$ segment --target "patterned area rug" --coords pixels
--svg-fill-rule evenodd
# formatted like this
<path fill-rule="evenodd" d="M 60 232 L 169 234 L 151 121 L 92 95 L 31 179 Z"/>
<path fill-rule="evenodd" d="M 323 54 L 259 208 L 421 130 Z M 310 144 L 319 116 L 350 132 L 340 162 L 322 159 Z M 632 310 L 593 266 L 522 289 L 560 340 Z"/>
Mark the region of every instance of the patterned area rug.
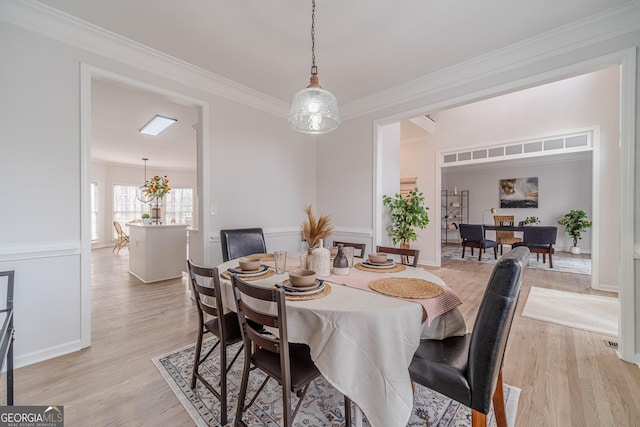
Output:
<path fill-rule="evenodd" d="M 218 425 L 220 406 L 218 401 L 199 381 L 195 391 L 190 389 L 190 383 L 195 345 L 191 345 L 151 359 L 192 418 L 197 426 L 211 426 Z M 294 422 L 295 427 L 336 427 L 344 425 L 344 402 L 342 394 L 337 391 L 323 378 L 319 377 L 311 385 Z M 471 426 L 471 414 L 468 408 L 442 395 L 416 384 L 413 413 L 407 426 L 437 426 L 460 427 Z M 248 425 L 263 426 L 280 426 L 282 421 L 281 412 L 281 387 L 271 379 L 256 401 L 245 414 L 243 418 Z M 228 388 L 229 392 L 228 417 L 230 426 L 234 419 L 242 372 L 242 353 L 230 371 Z M 504 390 L 506 402 L 508 425 L 515 425 L 516 414 L 520 389 L 505 384 Z M 219 379 L 218 358 L 212 355 L 200 372 L 212 378 L 211 384 L 216 384 Z M 260 371 L 254 370 L 250 376 L 248 397 L 252 397 L 265 377 Z M 234 347 L 228 349 L 228 361 L 235 354 Z M 493 411 L 490 415 L 490 425 L 495 426 Z M 370 426 L 364 419 L 363 426 Z M 210 345 L 214 340 L 209 340 L 206 345 Z M 293 408 L 297 403 L 294 398 Z M 213 354 L 218 355 L 217 349 Z"/>
<path fill-rule="evenodd" d="M 591 261 L 590 257 L 575 255 L 565 252 L 556 251 L 553 257 L 553 269 L 550 268 L 548 259 L 543 264 L 541 254 L 538 261 L 536 254 L 531 254 L 529 260 L 529 268 L 542 269 L 561 272 L 587 275 L 591 275 Z M 441 251 L 443 259 L 462 259 L 462 248 L 460 244 L 450 245 L 443 245 Z M 481 262 L 495 264 L 501 257 L 498 250 L 498 260 L 494 259 L 493 253 L 493 249 L 489 249 L 487 252 L 482 254 Z M 465 250 L 465 256 L 464 260 L 478 262 L 477 253 L 477 249 L 474 249 L 474 256 L 471 255 L 470 247 Z M 505 247 L 504 253 L 508 253 L 508 247 Z"/>

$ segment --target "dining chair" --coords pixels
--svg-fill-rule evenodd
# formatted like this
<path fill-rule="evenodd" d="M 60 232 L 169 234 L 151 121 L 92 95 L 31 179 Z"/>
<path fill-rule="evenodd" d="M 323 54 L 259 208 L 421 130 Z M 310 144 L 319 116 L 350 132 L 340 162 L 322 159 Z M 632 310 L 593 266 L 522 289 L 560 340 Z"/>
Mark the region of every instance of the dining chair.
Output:
<path fill-rule="evenodd" d="M 342 241 L 333 241 L 332 246 L 336 247 L 340 244 L 341 244 L 345 247 L 353 247 L 355 251 L 356 250 L 357 250 L 361 251 L 360 252 L 356 254 L 354 250 L 354 257 L 363 258 L 364 258 L 365 254 L 366 244 L 362 243 L 340 242 Z"/>
<path fill-rule="evenodd" d="M 285 297 L 283 289 L 260 287 L 246 282 L 234 275 L 232 279 L 232 283 L 245 351 L 245 356 L 243 373 L 234 426 L 248 426 L 242 419 L 242 414 L 253 404 L 271 377 L 279 383 L 282 389 L 283 419 L 284 427 L 290 427 L 303 401 L 309 385 L 320 373 L 311 358 L 309 347 L 305 344 L 288 342 Z M 266 378 L 248 404 L 245 405 L 248 386 L 249 374 L 255 367 L 266 374 Z M 345 416 L 347 426 L 351 426 L 351 415 L 350 400 L 345 396 Z M 299 399 L 294 411 L 291 410 L 291 393 L 296 395 Z M 276 328 L 277 336 L 267 332 L 269 328 Z M 252 343 L 257 345 L 255 351 L 251 351 Z M 265 309 L 264 303 L 273 308 L 273 310 Z"/>
<path fill-rule="evenodd" d="M 117 239 L 113 248 L 112 252 L 116 251 L 116 254 L 119 254 L 119 251 L 125 246 L 129 244 L 129 237 L 123 230 L 119 222 L 114 220 L 113 224 L 117 234 Z"/>
<path fill-rule="evenodd" d="M 411 266 L 416 267 L 418 266 L 419 255 L 420 251 L 415 249 L 410 249 L 390 247 L 380 246 L 376 246 L 376 252 L 386 253 L 389 254 L 400 255 L 402 264 Z M 409 259 L 412 258 L 412 261 Z"/>
<path fill-rule="evenodd" d="M 459 228 L 462 245 L 462 258 L 464 258 L 466 246 L 471 248 L 471 254 L 473 257 L 473 248 L 479 248 L 478 261 L 481 261 L 482 252 L 489 248 L 494 248 L 494 258 L 497 259 L 497 245 L 496 241 L 485 239 L 483 225 L 479 224 L 468 224 L 460 223 Z"/>
<path fill-rule="evenodd" d="M 523 242 L 514 243 L 513 247 L 525 246 L 529 249 L 531 253 L 536 253 L 537 259 L 539 259 L 539 254 L 543 254 L 543 263 L 546 263 L 546 255 L 549 255 L 549 267 L 553 268 L 552 256 L 555 251 L 553 246 L 556 242 L 557 232 L 557 226 L 525 226 L 524 229 L 523 238 Z"/>
<path fill-rule="evenodd" d="M 227 421 L 227 374 L 243 349 L 242 345 L 227 366 L 227 347 L 240 342 L 242 338 L 237 314 L 232 311 L 224 314 L 218 269 L 195 265 L 191 260 L 186 260 L 192 289 L 196 304 L 198 315 L 198 331 L 190 389 L 195 389 L 198 379 L 221 403 L 220 425 L 225 425 Z M 220 364 L 219 368 L 220 372 L 219 393 L 209 382 L 200 371 L 200 367 L 216 348 L 219 348 Z M 209 333 L 217 337 L 217 341 L 202 358 L 202 347 L 204 336 Z"/>
<path fill-rule="evenodd" d="M 528 261 L 529 251 L 523 247 L 513 249 L 498 261 L 490 278 L 478 311 L 472 332 L 462 336 L 446 338 L 442 340 L 421 340 L 409 366 L 411 380 L 472 408 L 472 423 L 474 427 L 487 426 L 492 401 L 497 427 L 507 427 L 503 390 L 502 367 L 510 329 L 519 297 L 523 273 Z"/>
<path fill-rule="evenodd" d="M 503 255 L 503 245 L 508 245 L 512 246 L 514 243 L 521 242 L 523 238 L 515 237 L 514 231 L 496 231 L 496 241 L 500 248 L 500 254 Z M 514 226 L 515 217 L 512 215 L 494 215 L 494 224 L 497 226 L 502 226 L 507 225 Z"/>
<path fill-rule="evenodd" d="M 220 231 L 222 249 L 223 261 L 227 261 L 244 256 L 260 253 L 266 253 L 266 246 L 262 228 L 245 228 L 243 229 L 226 229 Z"/>

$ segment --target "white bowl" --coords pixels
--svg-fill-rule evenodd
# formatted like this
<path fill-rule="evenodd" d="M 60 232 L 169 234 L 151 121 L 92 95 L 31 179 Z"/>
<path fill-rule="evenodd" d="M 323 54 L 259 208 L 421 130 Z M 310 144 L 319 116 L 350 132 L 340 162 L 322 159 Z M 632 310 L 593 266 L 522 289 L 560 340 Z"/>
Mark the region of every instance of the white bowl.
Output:
<path fill-rule="evenodd" d="M 375 263 L 385 263 L 387 260 L 387 254 L 385 253 L 370 253 L 368 256 L 369 261 Z"/>

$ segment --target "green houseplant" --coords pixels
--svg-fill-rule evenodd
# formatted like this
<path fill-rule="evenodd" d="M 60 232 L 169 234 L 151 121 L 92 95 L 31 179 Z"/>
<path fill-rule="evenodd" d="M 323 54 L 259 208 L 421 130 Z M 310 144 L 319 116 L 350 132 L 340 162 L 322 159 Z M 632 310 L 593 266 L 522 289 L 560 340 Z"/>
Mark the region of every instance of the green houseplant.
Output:
<path fill-rule="evenodd" d="M 400 243 L 400 247 L 409 247 L 409 242 L 417 240 L 416 229 L 425 229 L 429 223 L 428 212 L 428 207 L 424 206 L 425 196 L 416 188 L 403 197 L 399 192 L 393 197 L 383 195 L 383 203 L 388 209 L 391 223 L 387 228 L 388 233 L 392 238 L 394 244 Z"/>
<path fill-rule="evenodd" d="M 578 245 L 578 240 L 581 239 L 581 233 L 592 226 L 592 222 L 588 221 L 586 213 L 582 210 L 572 210 L 566 214 L 557 222 L 565 228 L 565 233 L 573 238 L 573 245 L 571 248 L 571 253 L 578 254 L 580 253 L 580 248 Z"/>

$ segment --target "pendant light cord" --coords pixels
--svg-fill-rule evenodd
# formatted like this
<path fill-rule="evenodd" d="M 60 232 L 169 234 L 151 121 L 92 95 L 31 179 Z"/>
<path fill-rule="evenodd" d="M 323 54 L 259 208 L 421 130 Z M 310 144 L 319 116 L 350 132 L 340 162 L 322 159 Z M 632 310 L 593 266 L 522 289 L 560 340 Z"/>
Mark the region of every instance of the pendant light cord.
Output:
<path fill-rule="evenodd" d="M 312 63 L 311 74 L 313 75 L 317 75 L 317 68 L 315 62 L 315 4 L 316 6 L 315 0 L 312 0 L 312 22 L 311 29 L 312 51 Z"/>

